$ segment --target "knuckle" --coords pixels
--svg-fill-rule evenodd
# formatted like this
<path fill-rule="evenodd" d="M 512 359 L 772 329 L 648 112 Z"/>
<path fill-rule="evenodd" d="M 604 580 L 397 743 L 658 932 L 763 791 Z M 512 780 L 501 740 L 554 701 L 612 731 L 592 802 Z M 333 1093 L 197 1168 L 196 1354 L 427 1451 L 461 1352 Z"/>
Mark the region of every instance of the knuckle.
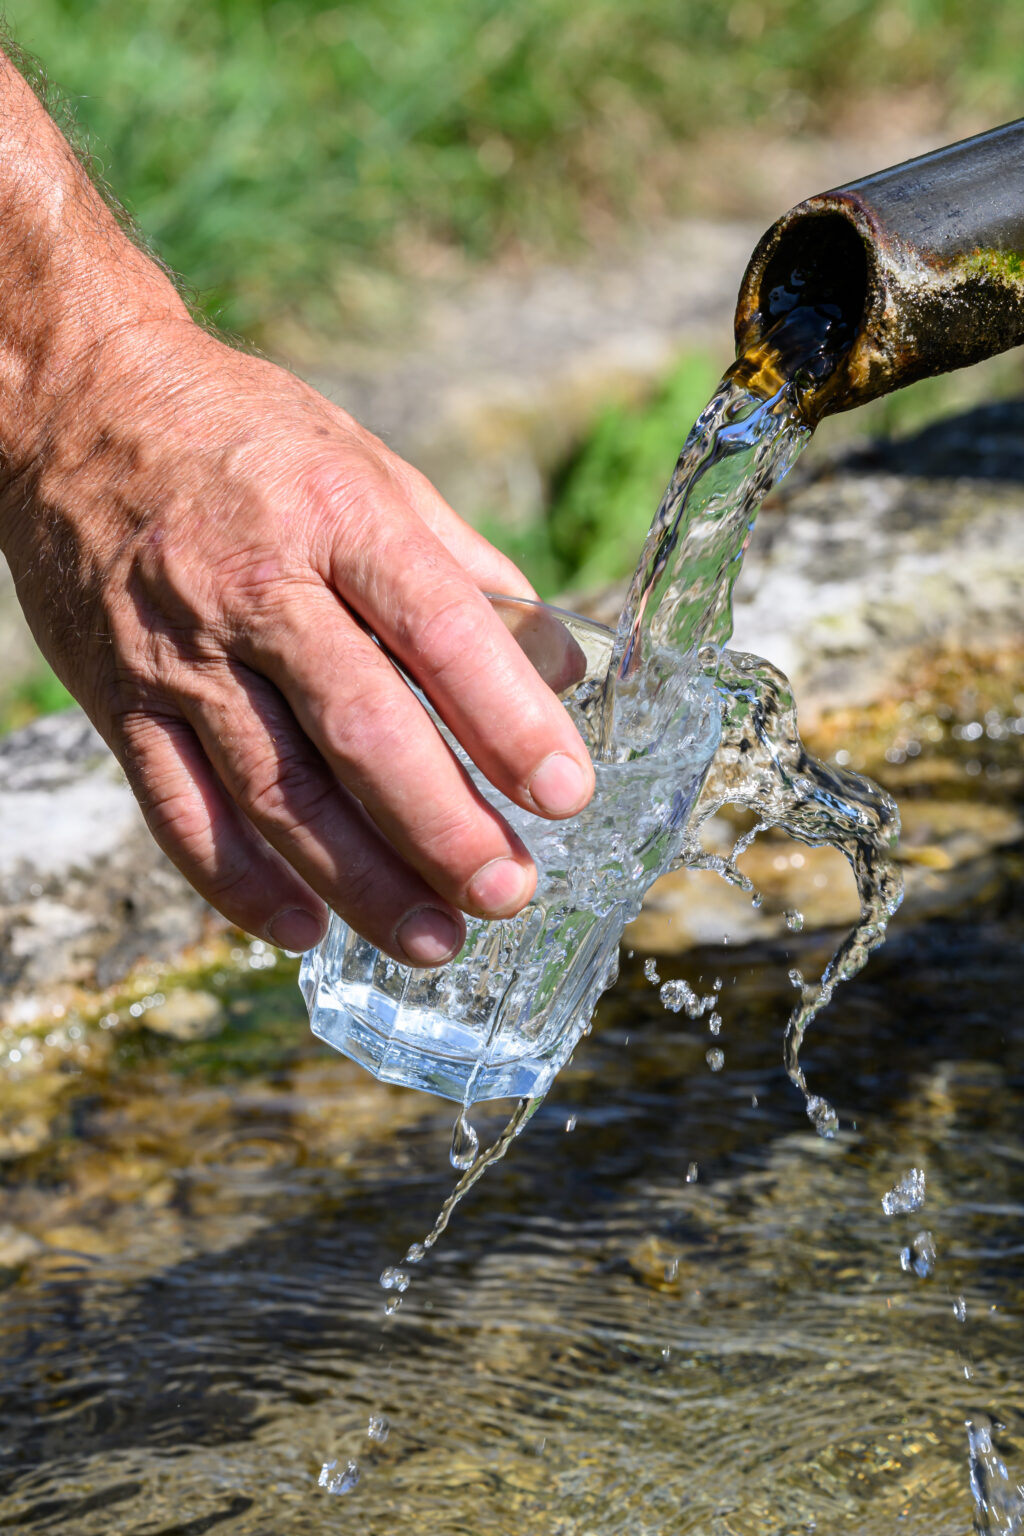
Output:
<path fill-rule="evenodd" d="M 381 693 L 377 688 L 368 688 L 332 701 L 325 707 L 319 727 L 325 751 L 335 760 L 346 765 L 361 776 L 368 772 L 394 772 L 395 765 L 409 749 L 409 718 L 402 699 Z M 424 714 L 423 725 L 430 730 L 434 729 Z"/>
<path fill-rule="evenodd" d="M 447 674 L 457 671 L 461 675 L 478 672 L 487 666 L 492 648 L 487 639 L 487 615 L 482 606 L 484 600 L 463 591 L 444 596 L 421 620 L 409 639 L 416 654 L 421 657 L 434 677 L 442 681 Z"/>
<path fill-rule="evenodd" d="M 318 773 L 301 751 L 276 748 L 272 751 L 248 757 L 237 772 L 237 801 L 251 821 L 259 825 L 280 832 L 290 832 L 298 826 L 307 826 L 315 822 L 328 810 L 335 793 L 334 787 L 323 774 Z"/>
<path fill-rule="evenodd" d="M 340 875 L 341 890 L 338 905 L 358 918 L 379 907 L 380 869 L 369 857 L 350 855 Z"/>

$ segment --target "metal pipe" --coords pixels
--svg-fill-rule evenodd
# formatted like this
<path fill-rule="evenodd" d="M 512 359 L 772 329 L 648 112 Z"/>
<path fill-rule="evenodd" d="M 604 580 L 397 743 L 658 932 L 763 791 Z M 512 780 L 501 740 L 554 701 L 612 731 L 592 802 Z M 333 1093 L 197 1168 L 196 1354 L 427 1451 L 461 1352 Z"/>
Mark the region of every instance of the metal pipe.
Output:
<path fill-rule="evenodd" d="M 965 366 L 1024 342 L 1024 123 L 1022 119 L 803 201 L 778 220 L 758 243 L 741 284 L 735 323 L 738 353 L 747 378 L 793 366 L 793 359 L 773 353 L 769 332 L 785 330 L 787 314 L 826 317 L 830 338 L 818 348 L 826 356 L 808 396 L 814 417 L 850 408 L 921 378 Z"/>

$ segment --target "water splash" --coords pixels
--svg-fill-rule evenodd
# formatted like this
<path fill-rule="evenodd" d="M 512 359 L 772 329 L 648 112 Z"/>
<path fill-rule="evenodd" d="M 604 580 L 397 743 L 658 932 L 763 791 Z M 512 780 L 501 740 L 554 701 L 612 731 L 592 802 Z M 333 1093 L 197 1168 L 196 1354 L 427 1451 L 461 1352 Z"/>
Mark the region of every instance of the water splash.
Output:
<path fill-rule="evenodd" d="M 914 1167 L 889 1191 L 881 1198 L 881 1204 L 886 1215 L 915 1212 L 921 1209 L 925 1203 L 926 1182 L 924 1170 Z"/>
<path fill-rule="evenodd" d="M 899 833 L 899 813 L 892 798 L 866 777 L 812 757 L 800 739 L 795 701 L 789 682 L 778 669 L 757 656 L 726 651 L 713 658 L 705 654 L 705 665 L 714 663 L 724 705 L 722 741 L 687 829 L 687 842 L 678 863 L 694 869 L 710 869 L 744 889 L 751 886 L 735 862 L 761 832 L 775 826 L 806 846 L 829 846 L 844 854 L 854 874 L 860 902 L 860 920 L 843 940 L 818 981 L 809 984 L 797 970 L 790 973 L 801 997 L 786 1023 L 785 1062 L 789 1077 L 804 1095 L 808 1115 L 820 1135 L 834 1136 L 839 1121 L 829 1103 L 810 1091 L 798 1057 L 807 1028 L 828 1003 L 838 983 L 857 974 L 872 951 L 882 943 L 890 919 L 903 897 L 902 875 L 893 858 Z M 699 841 L 702 827 L 728 803 L 754 813 L 756 825 L 739 839 L 729 856 L 707 854 Z"/>
<path fill-rule="evenodd" d="M 335 1495 L 346 1495 L 358 1485 L 360 1472 L 357 1462 L 349 1461 L 341 1472 L 334 1471 L 338 1464 L 336 1459 L 322 1464 L 318 1480 L 318 1486 L 325 1489 L 328 1493 Z"/>
<path fill-rule="evenodd" d="M 902 1249 L 900 1255 L 901 1268 L 905 1272 L 913 1272 L 920 1278 L 928 1278 L 932 1275 L 937 1259 L 937 1251 L 933 1236 L 930 1231 L 925 1230 L 918 1233 L 911 1244 Z"/>
<path fill-rule="evenodd" d="M 974 1528 L 978 1536 L 1018 1536 L 1024 1529 L 1024 1486 L 1012 1483 L 1007 1467 L 994 1445 L 992 1423 L 986 1416 L 979 1414 L 966 1422 L 969 1453 L 969 1473 L 971 1490 L 975 1503 Z"/>
<path fill-rule="evenodd" d="M 383 1414 L 371 1414 L 368 1421 L 367 1438 L 378 1444 L 384 1444 L 388 1439 L 390 1432 L 390 1422 L 387 1416 Z"/>

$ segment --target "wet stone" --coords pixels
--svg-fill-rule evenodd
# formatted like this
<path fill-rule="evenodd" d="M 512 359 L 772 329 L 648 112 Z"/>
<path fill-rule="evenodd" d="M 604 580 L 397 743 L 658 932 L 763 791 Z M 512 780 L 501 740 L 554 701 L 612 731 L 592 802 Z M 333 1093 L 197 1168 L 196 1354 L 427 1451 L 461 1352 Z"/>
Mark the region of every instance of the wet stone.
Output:
<path fill-rule="evenodd" d="M 210 1039 L 219 1034 L 225 1023 L 225 1015 L 221 1002 L 208 991 L 177 988 L 168 993 L 164 1001 L 147 1009 L 142 1018 L 143 1026 L 154 1033 L 180 1041 L 190 1041 Z"/>
<path fill-rule="evenodd" d="M 44 1245 L 30 1234 L 8 1223 L 0 1223 L 0 1268 L 12 1269 L 20 1267 L 42 1251 Z"/>

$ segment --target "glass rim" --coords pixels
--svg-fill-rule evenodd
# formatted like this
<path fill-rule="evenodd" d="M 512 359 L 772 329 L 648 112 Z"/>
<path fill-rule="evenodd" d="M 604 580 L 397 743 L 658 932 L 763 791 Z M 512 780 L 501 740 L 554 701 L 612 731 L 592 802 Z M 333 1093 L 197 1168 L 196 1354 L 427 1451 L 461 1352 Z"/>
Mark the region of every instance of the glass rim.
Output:
<path fill-rule="evenodd" d="M 613 628 L 599 621 L 538 598 L 528 598 L 485 590 L 484 595 L 489 601 L 521 605 L 525 608 L 545 611 L 560 619 L 585 628 L 604 639 L 614 640 L 616 632 Z"/>

